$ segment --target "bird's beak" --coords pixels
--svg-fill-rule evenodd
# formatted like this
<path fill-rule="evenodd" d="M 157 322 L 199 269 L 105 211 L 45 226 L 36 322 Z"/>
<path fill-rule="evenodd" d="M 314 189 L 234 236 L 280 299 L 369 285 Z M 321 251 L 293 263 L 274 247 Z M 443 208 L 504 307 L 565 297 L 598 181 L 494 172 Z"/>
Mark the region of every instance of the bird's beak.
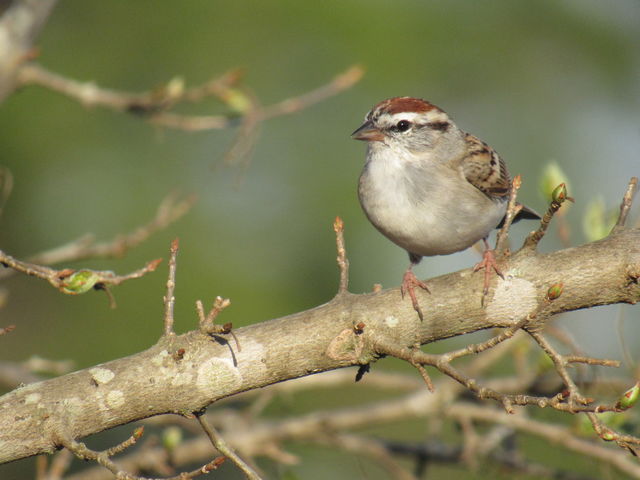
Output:
<path fill-rule="evenodd" d="M 351 137 L 354 139 L 366 141 L 383 141 L 384 137 L 383 133 L 378 129 L 374 127 L 370 121 L 367 121 L 352 133 Z"/>

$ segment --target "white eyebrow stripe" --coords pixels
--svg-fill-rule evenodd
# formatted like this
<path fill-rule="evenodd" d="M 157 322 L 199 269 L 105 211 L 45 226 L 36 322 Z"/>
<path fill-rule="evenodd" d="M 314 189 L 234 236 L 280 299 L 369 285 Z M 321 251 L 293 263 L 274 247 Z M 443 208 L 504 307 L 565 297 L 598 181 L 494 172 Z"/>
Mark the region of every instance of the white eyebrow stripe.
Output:
<path fill-rule="evenodd" d="M 381 116 L 384 122 L 393 125 L 402 120 L 406 120 L 412 123 L 416 123 L 420 124 L 427 123 L 434 123 L 449 122 L 450 120 L 448 116 L 445 112 L 437 110 L 430 110 L 432 111 L 417 113 L 419 112 L 399 112 L 392 115 Z"/>
<path fill-rule="evenodd" d="M 425 116 L 424 113 L 410 112 L 401 112 L 389 116 L 390 121 L 393 123 L 397 123 L 398 121 L 405 120 L 415 123 L 417 119 L 424 119 Z"/>

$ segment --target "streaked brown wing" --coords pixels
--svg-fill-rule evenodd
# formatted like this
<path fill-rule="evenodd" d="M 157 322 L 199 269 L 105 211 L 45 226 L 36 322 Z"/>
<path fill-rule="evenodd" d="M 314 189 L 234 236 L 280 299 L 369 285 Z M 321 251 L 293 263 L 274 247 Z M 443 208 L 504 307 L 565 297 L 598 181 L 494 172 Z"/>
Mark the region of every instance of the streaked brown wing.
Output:
<path fill-rule="evenodd" d="M 509 194 L 510 188 L 510 178 L 505 163 L 491 147 L 474 136 L 467 133 L 465 138 L 470 147 L 467 156 L 462 160 L 461 165 L 465 177 L 470 183 L 490 197 L 505 197 Z"/>

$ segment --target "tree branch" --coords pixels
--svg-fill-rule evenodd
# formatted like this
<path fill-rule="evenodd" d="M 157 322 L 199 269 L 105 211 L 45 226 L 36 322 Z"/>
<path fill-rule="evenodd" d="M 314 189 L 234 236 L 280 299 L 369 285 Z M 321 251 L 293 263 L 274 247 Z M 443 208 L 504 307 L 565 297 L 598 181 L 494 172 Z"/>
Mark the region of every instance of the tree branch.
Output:
<path fill-rule="evenodd" d="M 640 289 L 635 272 L 640 271 L 640 229 L 623 229 L 600 241 L 548 254 L 540 254 L 530 250 L 518 252 L 504 261 L 505 280 L 499 278 L 483 309 L 480 305 L 482 278 L 467 269 L 430 280 L 431 294 L 421 295 L 426 313 L 424 323 L 418 320 L 410 304 L 402 300 L 398 288 L 361 295 L 344 293 L 328 303 L 311 310 L 234 330 L 243 347 L 241 352 L 197 330 L 168 339 L 164 337 L 154 346 L 144 352 L 15 390 L 0 398 L 0 463 L 55 450 L 59 445 L 54 434 L 62 424 L 74 440 L 135 420 L 159 414 L 197 411 L 222 398 L 247 390 L 306 375 L 348 366 L 367 364 L 377 359 L 376 342 L 381 339 L 407 348 L 482 329 L 513 326 L 528 313 L 536 311 L 535 324 L 541 328 L 549 317 L 560 312 L 620 302 L 634 303 L 640 299 Z M 562 295 L 552 302 L 547 301 L 548 287 L 558 279 L 565 285 Z M 353 325 L 366 324 L 359 334 Z"/>

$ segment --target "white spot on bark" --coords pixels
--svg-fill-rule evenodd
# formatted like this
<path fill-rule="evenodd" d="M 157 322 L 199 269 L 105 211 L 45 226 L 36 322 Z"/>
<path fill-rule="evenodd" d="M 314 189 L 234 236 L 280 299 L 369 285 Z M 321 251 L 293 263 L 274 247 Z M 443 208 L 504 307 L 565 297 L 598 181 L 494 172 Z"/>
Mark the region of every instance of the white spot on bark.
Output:
<path fill-rule="evenodd" d="M 190 385 L 193 381 L 193 377 L 191 374 L 181 373 L 171 377 L 171 385 L 174 386 L 185 386 Z"/>
<path fill-rule="evenodd" d="M 164 366 L 166 361 L 167 357 L 169 357 L 169 354 L 167 350 L 162 350 L 150 362 L 159 367 L 160 367 Z"/>
<path fill-rule="evenodd" d="M 116 409 L 122 407 L 125 403 L 125 398 L 123 392 L 119 390 L 110 391 L 107 395 L 106 400 L 108 407 L 112 409 Z"/>
<path fill-rule="evenodd" d="M 204 392 L 217 392 L 217 390 L 223 390 L 229 387 L 237 387 L 243 382 L 240 374 L 233 364 L 232 359 L 214 357 L 209 359 L 201 364 L 198 369 L 195 383 L 197 388 Z"/>
<path fill-rule="evenodd" d="M 384 319 L 384 321 L 385 325 L 391 328 L 392 328 L 396 327 L 399 323 L 399 319 L 396 317 L 392 315 L 388 316 Z"/>
<path fill-rule="evenodd" d="M 37 393 L 30 393 L 32 394 L 28 394 L 25 398 L 25 404 L 33 404 L 39 402 L 41 398 L 41 394 Z"/>
<path fill-rule="evenodd" d="M 71 397 L 63 399 L 61 406 L 65 413 L 65 415 L 75 415 L 84 409 L 84 405 L 82 400 L 77 397 Z"/>
<path fill-rule="evenodd" d="M 89 371 L 97 384 L 106 384 L 110 382 L 115 376 L 115 375 L 111 370 L 102 368 L 94 368 Z"/>
<path fill-rule="evenodd" d="M 492 319 L 497 320 L 510 320 L 515 322 L 523 318 L 534 311 L 537 307 L 539 301 L 537 298 L 537 291 L 534 284 L 529 281 L 522 278 L 512 277 L 507 273 L 506 280 L 499 280 L 493 296 L 487 307 L 487 316 Z"/>
<path fill-rule="evenodd" d="M 240 338 L 241 352 L 237 348 L 236 344 L 231 338 L 227 346 L 231 347 L 218 357 L 211 358 L 204 362 L 198 367 L 195 380 L 196 387 L 200 390 L 217 396 L 228 389 L 232 390 L 241 385 L 243 380 L 241 372 L 246 371 L 254 375 L 258 375 L 266 369 L 266 365 L 260 360 L 264 358 L 264 348 L 261 343 L 247 339 Z"/>

